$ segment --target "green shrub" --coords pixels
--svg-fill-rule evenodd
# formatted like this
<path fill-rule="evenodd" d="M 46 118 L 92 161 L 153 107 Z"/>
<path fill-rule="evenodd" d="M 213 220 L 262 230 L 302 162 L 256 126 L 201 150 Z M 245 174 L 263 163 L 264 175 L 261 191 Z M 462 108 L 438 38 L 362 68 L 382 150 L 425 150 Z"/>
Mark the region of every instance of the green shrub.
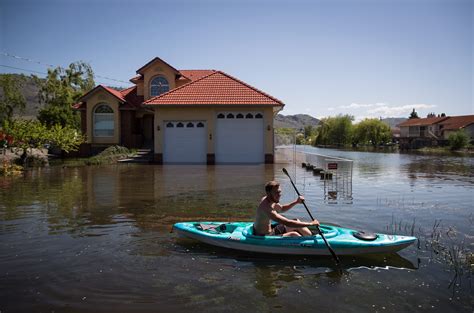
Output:
<path fill-rule="evenodd" d="M 469 142 L 469 137 L 464 130 L 459 130 L 449 135 L 448 139 L 451 150 L 458 150 L 463 148 L 467 146 Z"/>

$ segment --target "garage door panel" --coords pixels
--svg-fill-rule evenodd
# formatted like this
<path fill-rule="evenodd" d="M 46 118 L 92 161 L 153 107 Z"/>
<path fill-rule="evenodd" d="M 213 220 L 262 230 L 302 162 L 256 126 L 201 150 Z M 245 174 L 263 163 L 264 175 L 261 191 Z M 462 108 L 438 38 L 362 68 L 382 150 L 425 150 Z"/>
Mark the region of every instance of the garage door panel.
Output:
<path fill-rule="evenodd" d="M 165 124 L 163 159 L 164 163 L 206 163 L 207 156 L 206 127 L 197 127 L 198 123 L 202 123 L 199 125 L 206 125 L 202 122 L 196 122 L 182 121 L 171 122 L 167 121 Z M 178 124 L 184 127 L 177 127 Z M 194 127 L 187 127 L 192 125 Z"/>
<path fill-rule="evenodd" d="M 264 159 L 264 152 L 263 148 L 264 144 L 263 119 L 248 119 L 227 118 L 229 113 L 223 113 L 226 118 L 217 118 L 216 129 L 217 140 L 216 141 L 216 163 L 263 163 Z M 249 113 L 240 112 L 231 113 L 236 116 L 240 113 L 245 116 Z"/>

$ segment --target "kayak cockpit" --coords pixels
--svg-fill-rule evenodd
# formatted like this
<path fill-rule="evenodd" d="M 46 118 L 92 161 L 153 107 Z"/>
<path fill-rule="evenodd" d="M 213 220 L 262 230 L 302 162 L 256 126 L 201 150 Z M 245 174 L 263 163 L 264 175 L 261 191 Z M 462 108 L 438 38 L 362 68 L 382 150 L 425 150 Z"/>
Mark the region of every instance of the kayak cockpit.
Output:
<path fill-rule="evenodd" d="M 285 239 L 290 239 L 295 240 L 293 239 L 298 238 L 302 239 L 305 238 L 309 238 L 320 237 L 320 236 L 317 232 L 316 228 L 310 227 L 310 231 L 311 230 L 313 234 L 312 236 L 300 237 L 294 237 L 272 236 L 262 236 L 254 235 L 253 228 L 253 224 L 249 226 L 248 226 L 243 230 L 242 235 L 248 238 L 257 239 L 278 239 L 276 238 Z M 321 225 L 320 228 L 325 238 L 330 238 L 335 237 L 338 233 L 338 232 L 337 228 L 332 226 L 326 225 Z"/>

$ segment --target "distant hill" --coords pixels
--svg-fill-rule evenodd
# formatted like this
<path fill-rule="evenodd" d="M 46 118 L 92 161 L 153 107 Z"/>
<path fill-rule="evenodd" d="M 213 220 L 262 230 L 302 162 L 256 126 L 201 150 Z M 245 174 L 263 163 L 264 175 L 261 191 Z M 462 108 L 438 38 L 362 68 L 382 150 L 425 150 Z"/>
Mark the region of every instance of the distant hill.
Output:
<path fill-rule="evenodd" d="M 307 114 L 287 115 L 278 114 L 274 120 L 274 128 L 295 128 L 299 129 L 303 128 L 308 125 L 312 126 L 316 126 L 319 124 L 320 120 L 311 116 Z"/>
<path fill-rule="evenodd" d="M 21 92 L 24 96 L 26 101 L 26 106 L 23 112 L 14 111 L 14 115 L 19 115 L 23 117 L 28 119 L 33 118 L 37 116 L 38 112 L 43 106 L 39 104 L 38 92 L 39 88 L 36 84 L 31 76 L 23 75 L 25 81 L 22 88 L 21 87 Z M 0 96 L 3 96 L 3 90 L 4 89 L 0 88 Z M 14 74 L 12 75 L 22 76 L 18 74 Z"/>
<path fill-rule="evenodd" d="M 396 128 L 398 124 L 399 124 L 407 120 L 407 118 L 383 118 L 381 121 L 389 125 L 391 129 L 392 128 Z"/>

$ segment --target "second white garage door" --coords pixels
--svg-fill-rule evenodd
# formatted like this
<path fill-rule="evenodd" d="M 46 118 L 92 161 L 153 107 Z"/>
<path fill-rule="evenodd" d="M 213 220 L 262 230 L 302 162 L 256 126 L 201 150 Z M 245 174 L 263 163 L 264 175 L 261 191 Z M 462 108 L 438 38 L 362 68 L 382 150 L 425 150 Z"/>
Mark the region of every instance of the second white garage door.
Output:
<path fill-rule="evenodd" d="M 205 164 L 207 157 L 206 125 L 204 121 L 164 121 L 164 136 L 163 159 L 163 163 L 200 163 Z"/>
<path fill-rule="evenodd" d="M 217 114 L 216 125 L 216 132 L 215 151 L 216 163 L 264 163 L 264 135 L 263 114 L 256 112 L 221 112 Z"/>

